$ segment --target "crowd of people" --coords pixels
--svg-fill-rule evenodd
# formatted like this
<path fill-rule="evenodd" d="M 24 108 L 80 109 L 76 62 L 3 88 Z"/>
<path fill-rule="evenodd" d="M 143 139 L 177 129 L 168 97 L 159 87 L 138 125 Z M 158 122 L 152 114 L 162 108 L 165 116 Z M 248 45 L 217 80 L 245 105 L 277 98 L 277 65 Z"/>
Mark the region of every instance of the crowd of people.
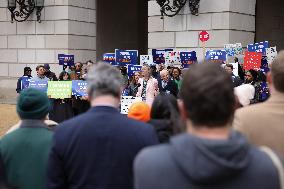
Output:
<path fill-rule="evenodd" d="M 25 77 L 31 77 L 31 68 L 24 68 L 24 76 L 19 79 L 17 90 L 19 94 L 17 105 L 17 113 L 21 119 L 20 123 L 0 140 L 0 176 L 2 187 L 20 189 L 42 188 L 57 189 L 91 189 L 95 188 L 124 189 L 217 188 L 254 188 L 267 189 L 284 187 L 284 171 L 283 167 L 284 143 L 281 138 L 284 134 L 283 124 L 284 118 L 284 51 L 281 51 L 271 65 L 270 73 L 265 74 L 260 71 L 251 70 L 244 72 L 240 68 L 238 76 L 233 74 L 232 64 L 219 65 L 206 62 L 192 65 L 188 70 L 182 70 L 176 67 L 166 67 L 162 64 L 155 66 L 143 65 L 141 72 L 136 72 L 129 78 L 125 67 L 117 68 L 101 61 L 95 65 L 78 63 L 60 74 L 59 80 L 86 80 L 88 84 L 88 98 L 51 99 L 42 91 L 32 88 L 21 90 L 21 79 Z M 119 110 L 122 95 L 140 97 L 143 101 L 132 104 L 127 116 L 121 114 Z M 37 66 L 37 76 L 29 79 L 34 80 L 58 80 L 48 65 Z M 60 116 L 59 124 L 47 122 L 48 116 L 51 121 L 53 117 Z"/>

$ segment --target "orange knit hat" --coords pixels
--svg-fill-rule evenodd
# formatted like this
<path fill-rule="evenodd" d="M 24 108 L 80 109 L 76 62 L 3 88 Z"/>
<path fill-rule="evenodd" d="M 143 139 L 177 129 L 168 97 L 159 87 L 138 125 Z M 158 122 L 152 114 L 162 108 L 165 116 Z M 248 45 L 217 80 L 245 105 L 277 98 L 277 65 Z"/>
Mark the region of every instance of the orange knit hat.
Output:
<path fill-rule="evenodd" d="M 148 122 L 150 119 L 150 112 L 151 110 L 149 105 L 143 102 L 138 102 L 134 103 L 130 106 L 128 114 L 128 117 L 139 121 Z"/>

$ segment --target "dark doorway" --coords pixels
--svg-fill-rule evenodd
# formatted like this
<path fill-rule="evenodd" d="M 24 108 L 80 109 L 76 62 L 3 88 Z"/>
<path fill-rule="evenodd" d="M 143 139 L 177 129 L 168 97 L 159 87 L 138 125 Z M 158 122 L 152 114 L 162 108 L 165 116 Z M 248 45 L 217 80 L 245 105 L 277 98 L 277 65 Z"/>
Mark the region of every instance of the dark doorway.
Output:
<path fill-rule="evenodd" d="M 148 0 L 97 0 L 97 60 L 101 60 L 104 53 L 109 53 L 114 52 L 115 49 L 138 50 L 140 54 L 147 54 L 148 42 Z"/>
<path fill-rule="evenodd" d="M 257 0 L 256 11 L 256 42 L 260 42 L 266 40 L 270 42 L 270 46 L 277 46 L 277 51 L 284 49 L 284 13 L 283 9 L 284 5 L 284 1 L 282 0 Z"/>

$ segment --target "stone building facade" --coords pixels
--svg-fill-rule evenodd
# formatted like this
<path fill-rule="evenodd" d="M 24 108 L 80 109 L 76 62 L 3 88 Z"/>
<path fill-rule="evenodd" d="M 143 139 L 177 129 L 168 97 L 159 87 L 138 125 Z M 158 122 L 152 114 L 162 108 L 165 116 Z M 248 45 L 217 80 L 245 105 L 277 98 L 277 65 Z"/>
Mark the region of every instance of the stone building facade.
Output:
<path fill-rule="evenodd" d="M 10 23 L 10 13 L 7 7 L 7 0 L 0 0 L 0 88 L 12 88 L 9 93 L 14 93 L 16 78 L 22 75 L 24 66 L 30 66 L 33 70 L 33 75 L 35 75 L 35 67 L 39 64 L 49 63 L 51 66 L 51 70 L 58 74 L 62 69 L 58 64 L 57 57 L 60 53 L 75 54 L 75 61 L 99 60 L 108 47 L 133 49 L 136 45 L 128 45 L 136 42 L 121 44 L 117 41 L 122 41 L 137 37 L 137 42 L 136 46 L 140 50 L 147 53 L 147 49 L 158 48 L 172 48 L 196 50 L 199 59 L 203 59 L 201 43 L 198 38 L 198 32 L 202 30 L 207 30 L 210 34 L 210 39 L 206 44 L 206 49 L 217 49 L 222 48 L 224 44 L 240 42 L 244 46 L 255 41 L 270 39 L 277 45 L 277 39 L 282 40 L 284 49 L 284 39 L 282 34 L 284 30 L 284 25 L 281 21 L 284 17 L 279 5 L 283 5 L 284 0 L 273 0 L 269 1 L 261 0 L 200 0 L 199 16 L 194 16 L 190 14 L 188 4 L 184 7 L 178 15 L 172 18 L 168 17 L 161 18 L 159 5 L 153 0 L 145 1 L 134 0 L 123 0 L 127 3 L 120 8 L 115 1 L 111 4 L 105 3 L 112 1 L 96 0 L 45 0 L 45 6 L 42 13 L 42 22 L 38 23 L 34 14 L 29 20 L 21 23 Z M 136 23 L 137 28 L 132 31 L 140 31 L 144 28 L 146 32 L 138 32 L 135 35 L 119 33 L 124 30 L 115 25 L 118 20 L 109 17 L 106 23 L 101 15 L 111 15 L 116 18 L 122 15 L 134 24 L 124 26 L 125 33 L 130 30 L 130 27 Z M 120 40 L 104 43 L 104 40 L 114 36 Z M 130 14 L 131 10 L 136 17 L 124 15 Z M 117 15 L 110 14 L 117 9 Z M 99 3 L 105 2 L 104 9 Z M 113 25 L 116 27 L 104 27 Z M 106 28 L 106 30 L 100 30 L 100 28 Z M 128 1 L 128 5 L 133 7 L 126 7 Z M 103 36 L 107 33 L 110 36 Z"/>

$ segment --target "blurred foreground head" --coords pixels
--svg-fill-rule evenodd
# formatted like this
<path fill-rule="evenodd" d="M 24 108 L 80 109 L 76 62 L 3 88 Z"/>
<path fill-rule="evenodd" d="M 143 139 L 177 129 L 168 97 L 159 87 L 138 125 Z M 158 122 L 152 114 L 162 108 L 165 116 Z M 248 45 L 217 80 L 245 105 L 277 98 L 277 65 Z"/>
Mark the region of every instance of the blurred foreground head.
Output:
<path fill-rule="evenodd" d="M 91 67 L 92 68 L 89 70 L 87 79 L 88 83 L 88 93 L 91 100 L 101 96 L 112 96 L 120 99 L 122 87 L 123 87 L 123 82 L 122 77 L 120 71 L 116 68 L 106 63 L 100 62 L 99 63 Z"/>
<path fill-rule="evenodd" d="M 273 62 L 271 66 L 271 75 L 272 83 L 276 91 L 283 93 L 284 93 L 284 50 L 283 50 L 281 51 L 280 51 L 277 57 Z M 270 82 L 271 84 L 271 81 Z"/>
<path fill-rule="evenodd" d="M 151 109 L 149 105 L 144 102 L 137 102 L 135 103 L 134 103 L 130 106 L 128 114 L 128 117 L 136 120 L 144 122 L 148 122 L 150 119 L 150 113 Z"/>
<path fill-rule="evenodd" d="M 50 106 L 50 103 L 46 93 L 37 89 L 32 88 L 28 88 L 24 90 L 23 90 L 18 98 L 17 103 L 17 112 L 20 118 L 23 119 L 28 119 L 41 120 L 45 119 L 48 114 Z"/>
<path fill-rule="evenodd" d="M 180 93 L 180 96 L 182 101 L 181 105 L 182 115 L 192 122 L 194 127 L 208 127 L 212 128 L 217 127 L 224 127 L 231 123 L 233 118 L 234 113 L 235 99 L 232 80 L 229 74 L 222 68 L 219 65 L 210 63 L 204 63 L 202 64 L 195 64 L 185 73 Z"/>

